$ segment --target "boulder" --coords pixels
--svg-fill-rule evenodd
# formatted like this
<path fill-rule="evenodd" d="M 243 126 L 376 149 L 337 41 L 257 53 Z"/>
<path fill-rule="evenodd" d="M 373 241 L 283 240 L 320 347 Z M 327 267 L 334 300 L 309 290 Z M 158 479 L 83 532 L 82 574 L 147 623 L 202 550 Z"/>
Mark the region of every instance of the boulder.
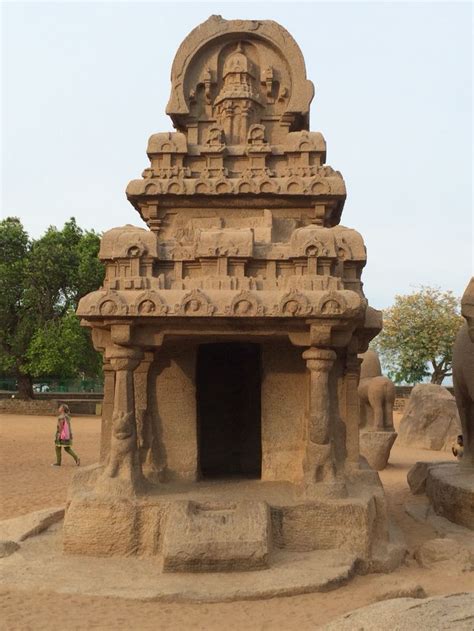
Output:
<path fill-rule="evenodd" d="M 432 539 L 423 543 L 415 552 L 415 558 L 422 567 L 429 568 L 438 563 L 449 564 L 453 564 L 462 571 L 470 571 L 474 570 L 474 547 L 458 540 L 449 537 Z"/>
<path fill-rule="evenodd" d="M 400 423 L 398 441 L 398 445 L 422 449 L 450 451 L 452 443 L 461 432 L 461 427 L 455 399 L 447 389 L 441 386 L 433 384 L 419 384 L 413 388 Z"/>
<path fill-rule="evenodd" d="M 407 477 L 407 481 L 411 491 L 415 495 L 422 494 L 425 492 L 429 466 L 434 463 L 427 462 L 423 462 L 419 461 L 412 466 L 408 472 Z"/>
<path fill-rule="evenodd" d="M 9 541 L 21 542 L 30 537 L 37 535 L 63 519 L 65 511 L 64 507 L 55 507 L 32 512 L 15 518 L 5 520 L 0 522 L 0 540 Z"/>
<path fill-rule="evenodd" d="M 377 471 L 383 470 L 387 465 L 389 458 L 391 449 L 397 437 L 397 433 L 388 431 L 369 431 L 360 433 L 360 453 L 367 461 L 371 468 Z"/>
<path fill-rule="evenodd" d="M 382 629 L 402 631 L 413 631 L 414 629 L 444 631 L 452 630 L 461 631 L 472 631 L 472 624 L 474 616 L 474 598 L 472 593 L 464 593 L 433 597 L 421 600 L 414 598 L 398 598 L 381 602 L 355 610 L 322 627 L 320 631 L 353 631 L 357 630 L 370 631 L 378 631 Z"/>

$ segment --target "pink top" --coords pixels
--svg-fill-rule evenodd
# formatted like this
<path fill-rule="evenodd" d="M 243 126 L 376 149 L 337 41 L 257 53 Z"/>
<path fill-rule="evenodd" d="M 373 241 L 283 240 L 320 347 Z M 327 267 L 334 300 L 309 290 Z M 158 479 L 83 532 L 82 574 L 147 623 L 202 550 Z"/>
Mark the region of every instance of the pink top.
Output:
<path fill-rule="evenodd" d="M 60 417 L 59 422 L 59 436 L 60 440 L 70 440 L 71 436 L 70 435 L 70 428 L 68 420 L 66 416 L 62 417 Z"/>

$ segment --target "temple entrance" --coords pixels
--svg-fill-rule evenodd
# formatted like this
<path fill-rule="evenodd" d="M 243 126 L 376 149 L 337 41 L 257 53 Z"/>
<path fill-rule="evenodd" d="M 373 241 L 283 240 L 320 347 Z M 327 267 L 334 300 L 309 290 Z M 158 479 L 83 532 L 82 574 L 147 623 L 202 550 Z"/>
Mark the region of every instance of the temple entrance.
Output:
<path fill-rule="evenodd" d="M 261 379 L 260 345 L 251 343 L 215 343 L 201 345 L 198 352 L 196 381 L 197 387 L 197 404 L 198 438 L 200 470 L 203 478 L 238 476 L 259 478 L 261 474 Z"/>

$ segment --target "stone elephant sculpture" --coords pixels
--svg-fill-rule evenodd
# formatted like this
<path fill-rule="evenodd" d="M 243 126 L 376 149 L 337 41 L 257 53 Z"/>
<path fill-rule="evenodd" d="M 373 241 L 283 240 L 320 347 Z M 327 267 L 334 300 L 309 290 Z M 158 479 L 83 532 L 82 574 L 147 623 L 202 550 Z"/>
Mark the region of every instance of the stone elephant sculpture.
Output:
<path fill-rule="evenodd" d="M 395 398 L 395 387 L 392 381 L 386 377 L 382 375 L 380 361 L 376 352 L 371 349 L 366 352 L 358 356 L 362 359 L 361 371 L 358 391 L 360 407 L 360 427 L 369 429 L 373 431 L 393 431 L 394 427 L 393 422 L 393 410 Z"/>
<path fill-rule="evenodd" d="M 462 466 L 474 467 L 474 276 L 464 292 L 461 304 L 462 308 L 462 314 L 466 321 L 458 332 L 453 349 L 453 376 L 454 392 L 461 422 L 463 441 L 463 455 L 461 461 Z"/>

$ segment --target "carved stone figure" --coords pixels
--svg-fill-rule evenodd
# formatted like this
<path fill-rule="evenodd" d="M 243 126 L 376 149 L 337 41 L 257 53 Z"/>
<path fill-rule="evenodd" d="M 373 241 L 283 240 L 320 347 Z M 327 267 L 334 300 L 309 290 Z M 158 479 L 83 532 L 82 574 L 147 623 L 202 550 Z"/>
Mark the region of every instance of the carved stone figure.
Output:
<path fill-rule="evenodd" d="M 409 471 L 409 479 L 418 471 L 423 471 L 423 487 L 435 512 L 458 524 L 474 530 L 474 277 L 472 277 L 461 299 L 461 312 L 466 321 L 457 334 L 453 351 L 453 378 L 455 397 L 461 425 L 462 435 L 457 436 L 455 447 L 453 444 L 453 453 L 458 456 L 458 462 L 448 463 L 428 463 L 423 470 L 419 462 Z M 453 435 L 446 442 L 446 447 L 450 447 L 449 442 L 453 442 Z M 458 428 L 453 428 L 453 432 Z"/>
<path fill-rule="evenodd" d="M 374 431 L 393 431 L 394 427 L 393 422 L 393 410 L 395 398 L 395 387 L 392 381 L 386 377 L 382 375 L 380 363 L 377 353 L 373 350 L 369 350 L 360 356 L 362 360 L 360 381 L 358 391 L 361 409 L 361 428 L 368 428 Z"/>
<path fill-rule="evenodd" d="M 77 312 L 107 362 L 99 466 L 78 471 L 65 518 L 64 551 L 72 554 L 161 556 L 164 571 L 261 569 L 274 562 L 269 550 L 332 552 L 338 565 L 342 549 L 348 552 L 347 573 L 366 571 L 389 562 L 392 551 L 382 489 L 373 472 L 360 467 L 358 393 L 359 363 L 357 357 L 381 328 L 381 316 L 367 305 L 360 276 L 367 260 L 362 235 L 339 224 L 346 195 L 342 174 L 326 165 L 326 144 L 321 133 L 309 129 L 309 108 L 314 92 L 298 45 L 284 28 L 272 21 L 226 21 L 215 15 L 190 33 L 180 47 L 173 62 L 171 95 L 167 110 L 176 131 L 151 135 L 147 149 L 150 166 L 127 186 L 127 197 L 148 228 L 125 225 L 103 235 L 99 256 L 107 268 L 103 288 L 82 298 Z"/>
<path fill-rule="evenodd" d="M 395 398 L 395 386 L 391 380 L 382 375 L 380 361 L 376 352 L 370 349 L 360 356 L 362 360 L 359 386 L 358 391 L 360 406 L 360 421 L 361 433 L 360 437 L 361 453 L 375 470 L 383 470 L 387 464 L 391 448 L 397 436 L 393 423 L 393 410 Z"/>

